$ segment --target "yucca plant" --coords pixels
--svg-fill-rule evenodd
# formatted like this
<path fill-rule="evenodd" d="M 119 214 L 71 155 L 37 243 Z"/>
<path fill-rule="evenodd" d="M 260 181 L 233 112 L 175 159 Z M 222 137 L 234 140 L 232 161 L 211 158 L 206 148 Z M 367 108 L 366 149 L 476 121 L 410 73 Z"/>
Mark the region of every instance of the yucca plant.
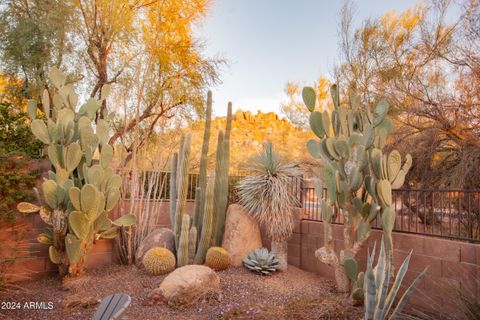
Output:
<path fill-rule="evenodd" d="M 262 151 L 252 158 L 246 165 L 247 170 L 253 174 L 240 181 L 237 185 L 239 201 L 245 208 L 259 223 L 265 227 L 268 237 L 272 240 L 271 247 L 276 254 L 280 262 L 280 270 L 287 270 L 287 240 L 291 237 L 293 229 L 293 209 L 297 201 L 292 192 L 290 184 L 293 177 L 299 176 L 302 173 L 298 166 L 283 159 L 274 150 L 271 142 L 267 142 L 264 146 Z"/>
<path fill-rule="evenodd" d="M 406 290 L 398 302 L 395 308 L 391 311 L 404 277 L 407 273 L 408 267 L 412 252 L 407 256 L 400 267 L 394 282 L 389 292 L 389 286 L 393 270 L 391 254 L 386 253 L 384 241 L 382 238 L 379 258 L 376 265 L 373 269 L 373 263 L 375 256 L 375 244 L 372 252 L 368 257 L 364 283 L 365 311 L 364 319 L 367 320 L 373 319 L 377 320 L 388 319 L 395 319 L 399 318 L 403 309 L 408 302 L 416 287 L 426 273 L 427 268 L 419 274 L 410 286 Z"/>

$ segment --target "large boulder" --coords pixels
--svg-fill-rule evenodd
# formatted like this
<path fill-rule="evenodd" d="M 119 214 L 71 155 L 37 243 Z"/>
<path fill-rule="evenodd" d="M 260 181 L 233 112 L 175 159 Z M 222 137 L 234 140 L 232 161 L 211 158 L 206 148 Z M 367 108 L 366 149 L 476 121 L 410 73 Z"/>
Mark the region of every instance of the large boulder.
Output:
<path fill-rule="evenodd" d="M 160 228 L 152 231 L 142 240 L 135 254 L 136 266 L 142 266 L 142 261 L 143 257 L 147 251 L 154 247 L 163 247 L 169 250 L 173 253 L 175 253 L 175 236 L 174 232 L 170 229 L 166 228 Z"/>
<path fill-rule="evenodd" d="M 243 206 L 237 204 L 233 204 L 228 207 L 225 224 L 225 228 L 223 238 L 222 247 L 226 249 L 230 254 L 232 266 L 241 266 L 243 260 L 251 251 L 262 247 L 262 241 L 259 227 L 255 219 L 251 217 Z"/>
<path fill-rule="evenodd" d="M 162 282 L 159 287 L 151 292 L 146 302 L 147 305 L 152 305 L 161 302 L 166 302 L 169 306 L 177 308 L 191 304 L 205 297 L 218 295 L 220 292 L 220 280 L 218 275 L 211 268 L 201 265 L 189 265 L 178 268 L 169 274 Z"/>

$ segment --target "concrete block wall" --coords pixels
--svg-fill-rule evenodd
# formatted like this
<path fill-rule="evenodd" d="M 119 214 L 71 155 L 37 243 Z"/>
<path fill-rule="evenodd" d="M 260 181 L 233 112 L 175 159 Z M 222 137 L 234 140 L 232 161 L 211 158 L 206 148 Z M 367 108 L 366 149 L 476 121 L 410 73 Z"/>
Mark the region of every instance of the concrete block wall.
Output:
<path fill-rule="evenodd" d="M 456 304 L 454 285 L 458 286 L 464 292 L 468 292 L 480 299 L 480 270 L 480 244 L 475 244 L 452 240 L 402 233 L 394 233 L 393 237 L 394 249 L 394 258 L 393 263 L 396 271 L 412 249 L 413 251 L 407 274 L 404 279 L 404 285 L 410 285 L 419 273 L 428 267 L 428 271 L 410 300 L 410 307 L 428 311 L 438 311 L 440 307 L 443 312 L 457 312 L 458 308 Z M 323 246 L 324 238 L 323 222 L 300 220 L 289 243 L 289 260 L 295 265 L 304 270 L 316 273 L 327 278 L 334 278 L 334 273 L 332 268 L 318 261 L 315 257 L 315 250 Z M 371 236 L 357 257 L 361 270 L 365 270 L 366 266 L 367 249 L 372 250 L 375 241 L 378 250 L 382 235 L 382 230 L 373 230 Z M 337 252 L 344 248 L 343 237 L 343 225 L 333 225 L 334 248 Z"/>
<path fill-rule="evenodd" d="M 40 218 L 38 214 L 33 214 L 17 219 L 17 222 L 22 225 L 23 241 L 21 257 L 17 259 L 13 265 L 9 268 L 9 272 L 12 282 L 21 281 L 32 279 L 36 279 L 56 274 L 57 272 L 57 266 L 50 261 L 48 251 L 48 246 L 40 243 L 36 239 L 38 235 L 43 232 L 46 225 Z M 97 240 L 92 250 L 88 263 L 87 268 L 92 269 L 112 264 L 115 258 L 113 252 L 113 240 Z M 4 230 L 0 230 L 0 232 L 12 232 L 8 229 Z"/>
<path fill-rule="evenodd" d="M 38 234 L 42 233 L 47 226 L 37 213 L 18 217 L 17 222 L 22 225 L 22 230 L 24 242 L 22 258 L 20 258 L 9 268 L 10 278 L 14 282 L 40 278 L 56 274 L 57 270 L 56 266 L 50 261 L 48 253 L 48 246 L 40 243 L 36 240 Z M 109 265 L 118 261 L 114 247 L 114 240 L 101 239 L 95 242 L 94 246 L 88 261 L 87 269 L 93 269 Z M 155 223 L 155 227 L 170 227 L 169 208 L 169 202 L 163 202 L 156 215 L 157 219 Z M 122 214 L 122 203 L 118 203 L 111 214 L 111 217 L 117 217 Z M 187 201 L 186 214 L 192 214 L 194 209 L 194 201 Z M 137 213 L 141 213 L 143 208 L 139 205 Z M 0 231 L 12 233 L 8 228 Z"/>
<path fill-rule="evenodd" d="M 476 280 L 480 278 L 480 244 L 474 244 L 458 241 L 429 237 L 414 234 L 394 233 L 394 264 L 396 271 L 409 252 L 413 250 L 408 273 L 403 282 L 409 285 L 413 280 L 424 268 L 428 266 L 427 275 L 421 283 L 410 301 L 411 305 L 424 309 L 427 307 L 440 309 L 446 312 L 455 310 L 452 287 L 449 283 L 457 285 L 463 290 L 470 292 L 480 298 L 480 281 Z M 325 277 L 334 279 L 333 268 L 319 262 L 315 257 L 314 252 L 323 245 L 323 222 L 303 220 L 299 209 L 296 216 L 293 234 L 288 244 L 288 262 L 292 265 L 307 271 L 313 272 Z M 37 243 L 36 236 L 43 231 L 45 225 L 37 214 L 32 214 L 18 219 L 25 227 L 29 259 L 17 261 L 11 269 L 15 280 L 24 280 L 26 276 L 33 278 L 42 277 L 56 273 L 56 267 L 48 260 L 48 246 Z M 96 242 L 89 260 L 88 268 L 95 268 L 111 264 L 116 262 L 113 240 L 101 240 Z M 362 271 L 366 266 L 367 248 L 372 249 L 375 242 L 378 248 L 382 234 L 381 230 L 373 230 L 371 236 L 357 257 Z M 156 227 L 170 227 L 168 202 L 164 202 L 157 213 Z M 343 249 L 343 226 L 334 224 L 333 229 L 334 246 L 337 251 Z M 270 242 L 262 229 L 262 239 L 265 247 L 270 248 Z M 187 205 L 187 214 L 193 214 L 194 203 L 190 201 Z M 113 212 L 114 216 L 123 213 L 121 203 Z"/>

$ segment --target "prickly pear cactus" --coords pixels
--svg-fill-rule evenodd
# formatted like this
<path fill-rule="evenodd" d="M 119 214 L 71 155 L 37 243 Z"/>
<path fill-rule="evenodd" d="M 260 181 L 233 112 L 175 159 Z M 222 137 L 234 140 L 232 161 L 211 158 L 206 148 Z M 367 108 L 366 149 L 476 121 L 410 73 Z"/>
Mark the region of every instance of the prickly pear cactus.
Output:
<path fill-rule="evenodd" d="M 321 209 L 325 231 L 324 247 L 316 251 L 316 255 L 319 260 L 334 267 L 338 290 L 343 292 L 350 291 L 350 282 L 343 266 L 345 259 L 353 259 L 369 236 L 372 222 L 380 213 L 387 251 L 391 253 L 392 243 L 392 231 L 395 221 L 395 212 L 392 207 L 392 189 L 401 187 L 412 164 L 412 157 L 408 154 L 403 165 L 400 153 L 395 150 L 385 155 L 382 150 L 392 130 L 392 122 L 387 116 L 390 105 L 383 99 L 374 106 L 363 105 L 358 96 L 351 92 L 348 104 L 341 104 L 337 85 L 332 85 L 331 92 L 334 108 L 331 112 L 315 110 L 316 94 L 313 88 L 305 87 L 302 92 L 303 100 L 310 112 L 310 127 L 318 139 L 309 140 L 306 147 L 311 155 L 323 161 L 323 183 L 317 180 L 316 185 L 317 196 L 321 201 Z M 332 224 L 339 213 L 343 216 L 345 249 L 336 254 L 333 247 Z M 323 186 L 327 188 L 327 198 L 323 199 Z"/>
<path fill-rule="evenodd" d="M 47 121 L 32 118 L 31 129 L 36 138 L 45 143 L 49 159 L 55 169 L 49 172 L 40 189 L 35 191 L 40 206 L 20 202 L 17 208 L 20 212 L 29 213 L 39 212 L 40 216 L 48 226 L 43 233 L 38 236 L 38 241 L 49 246 L 49 255 L 52 262 L 58 264 L 61 275 L 82 275 L 91 248 L 94 242 L 100 238 L 114 238 L 118 226 L 129 226 L 135 223 L 135 215 L 125 215 L 112 222 L 108 217 L 108 213 L 113 209 L 119 199 L 121 179 L 109 166 L 113 156 L 113 148 L 108 144 L 109 136 L 109 126 L 106 120 L 100 119 L 94 127 L 93 122 L 97 112 L 110 90 L 108 86 L 103 86 L 101 100 L 90 99 L 77 109 L 78 97 L 71 85 L 66 83 L 66 77 L 59 69 L 51 68 L 50 79 L 55 88 L 52 92 L 45 91 L 42 98 L 42 105 Z M 38 102 L 29 99 L 29 108 L 35 111 Z M 95 154 L 99 154 L 99 161 L 92 160 Z M 34 117 L 37 112 L 28 112 Z"/>

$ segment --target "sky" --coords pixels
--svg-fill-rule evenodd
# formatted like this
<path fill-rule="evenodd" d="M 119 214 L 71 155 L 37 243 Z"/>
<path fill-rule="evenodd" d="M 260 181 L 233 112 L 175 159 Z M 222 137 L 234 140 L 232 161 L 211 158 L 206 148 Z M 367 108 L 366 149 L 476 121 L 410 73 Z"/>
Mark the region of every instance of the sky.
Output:
<path fill-rule="evenodd" d="M 196 36 L 206 43 L 205 54 L 209 56 L 219 55 L 227 60 L 229 64 L 221 73 L 222 83 L 213 88 L 214 114 L 218 116 L 225 115 L 228 101 L 233 102 L 233 111 L 240 109 L 244 110 L 280 113 L 280 103 L 287 100 L 283 90 L 287 81 L 299 82 L 303 85 L 311 84 L 321 75 L 330 76 L 337 59 L 339 17 L 338 13 L 343 3 L 341 0 L 216 0 L 203 23 L 196 28 Z M 355 21 L 358 25 L 365 18 L 379 16 L 394 9 L 400 12 L 415 5 L 416 0 L 355 0 L 354 4 L 356 9 Z"/>

